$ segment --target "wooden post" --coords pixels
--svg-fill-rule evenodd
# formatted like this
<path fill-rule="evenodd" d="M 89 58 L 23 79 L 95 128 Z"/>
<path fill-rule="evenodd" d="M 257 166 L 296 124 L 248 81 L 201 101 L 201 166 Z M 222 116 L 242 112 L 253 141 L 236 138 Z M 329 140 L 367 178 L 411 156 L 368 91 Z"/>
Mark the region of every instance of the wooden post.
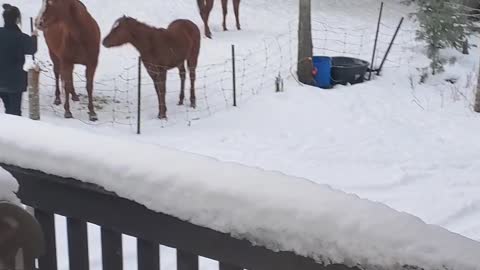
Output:
<path fill-rule="evenodd" d="M 30 119 L 35 120 L 40 120 L 40 111 L 39 88 L 39 78 L 40 72 L 39 68 L 36 64 L 33 68 L 29 69 L 28 74 L 28 87 L 29 109 L 29 115 Z"/>
<path fill-rule="evenodd" d="M 298 54 L 297 73 L 299 81 L 305 84 L 313 85 L 313 73 L 312 75 L 313 67 L 312 59 L 313 53 L 313 46 L 311 26 L 311 0 L 299 0 L 299 17 L 298 40 Z"/>

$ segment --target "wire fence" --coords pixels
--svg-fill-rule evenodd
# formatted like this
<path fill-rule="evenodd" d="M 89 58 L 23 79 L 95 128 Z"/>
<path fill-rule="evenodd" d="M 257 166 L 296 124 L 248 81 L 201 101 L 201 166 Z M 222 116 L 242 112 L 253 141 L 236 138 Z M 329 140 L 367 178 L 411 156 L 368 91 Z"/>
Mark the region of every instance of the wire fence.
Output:
<path fill-rule="evenodd" d="M 313 20 L 313 41 L 315 54 L 319 54 L 329 56 L 346 56 L 360 58 L 371 63 L 372 54 L 375 41 L 375 27 L 370 26 L 366 26 L 354 28 L 347 28 L 331 25 L 318 20 Z M 393 43 L 384 68 L 398 68 L 404 65 L 408 65 L 409 58 L 413 57 L 415 50 L 422 47 L 424 44 L 416 39 L 416 29 L 401 27 Z M 397 26 L 381 23 L 379 30 L 379 37 L 377 43 L 377 48 L 373 66 L 378 66 L 380 62 L 385 55 L 389 46 L 393 39 L 395 32 Z"/>
<path fill-rule="evenodd" d="M 172 69 L 167 72 L 166 87 L 166 97 L 167 119 L 158 119 L 159 107 L 159 101 L 155 87 L 155 81 L 149 76 L 164 68 L 148 64 L 148 72 L 142 63 L 140 78 L 138 71 L 138 58 L 134 57 L 127 59 L 123 62 L 132 63 L 122 68 L 121 74 L 108 78 L 96 78 L 94 85 L 94 105 L 100 121 L 92 122 L 88 120 L 88 98 L 85 91 L 86 83 L 84 75 L 74 71 L 74 88 L 80 99 L 79 103 L 70 101 L 71 109 L 74 116 L 73 121 L 79 121 L 85 125 L 100 126 L 106 125 L 115 126 L 123 126 L 135 130 L 139 121 L 144 125 L 152 124 L 156 126 L 167 127 L 183 123 L 189 125 L 194 121 L 210 116 L 220 111 L 231 109 L 233 105 L 234 93 L 232 61 L 236 63 L 236 98 L 239 106 L 266 89 L 274 91 L 275 87 L 275 79 L 277 75 L 288 76 L 289 68 L 289 62 L 294 58 L 285 56 L 292 53 L 290 33 L 262 40 L 260 44 L 255 50 L 239 48 L 234 60 L 230 55 L 226 55 L 226 60 L 216 63 L 200 65 L 196 68 L 195 93 L 196 97 L 196 107 L 192 109 L 190 102 L 190 79 L 188 66 L 186 70 L 185 101 L 183 105 L 178 106 L 181 82 L 179 69 Z M 63 118 L 64 112 L 63 105 L 54 105 L 56 83 L 52 63 L 48 60 L 36 59 L 41 68 L 40 93 L 40 109 L 42 116 L 49 116 Z M 24 95 L 23 110 L 28 110 L 28 97 Z M 139 85 L 141 89 L 141 107 L 137 107 Z M 64 92 L 60 83 L 61 98 L 64 103 Z M 141 118 L 137 119 L 139 110 Z"/>
<path fill-rule="evenodd" d="M 116 127 L 125 127 L 133 131 L 136 130 L 138 121 L 144 126 L 167 127 L 180 124 L 190 125 L 197 120 L 211 116 L 219 112 L 233 108 L 234 95 L 232 61 L 235 61 L 236 87 L 236 99 L 239 107 L 262 92 L 275 90 L 275 79 L 279 75 L 285 79 L 293 75 L 297 62 L 297 22 L 291 22 L 286 33 L 261 40 L 255 47 L 247 48 L 237 47 L 237 53 L 234 59 L 229 55 L 225 55 L 224 61 L 200 65 L 196 68 L 196 108 L 190 107 L 190 81 L 187 68 L 185 91 L 185 101 L 183 105 L 178 105 L 181 81 L 178 70 L 174 68 L 168 72 L 166 82 L 166 95 L 167 119 L 158 119 L 159 102 L 155 88 L 155 84 L 143 66 L 139 83 L 138 58 L 134 57 L 127 59 L 127 64 L 118 75 L 108 78 L 97 78 L 94 84 L 94 103 L 99 119 L 96 123 L 88 121 L 88 100 L 84 90 L 86 83 L 83 74 L 74 73 L 74 85 L 80 98 L 80 102 L 71 102 L 72 110 L 75 120 L 88 125 L 108 125 Z M 328 23 L 320 17 L 312 19 L 312 29 L 314 49 L 314 55 L 355 57 L 370 62 L 375 40 L 376 25 L 367 25 L 355 27 L 347 27 L 337 24 Z M 416 28 L 408 24 L 400 29 L 384 65 L 385 72 L 395 72 L 400 69 L 408 71 L 406 76 L 418 73 L 418 52 L 425 45 L 416 39 Z M 63 106 L 53 106 L 55 95 L 55 79 L 52 65 L 48 60 L 40 59 L 41 68 L 40 93 L 41 115 L 63 118 L 64 111 Z M 377 67 L 384 56 L 395 32 L 396 24 L 381 23 L 374 67 Z M 138 107 L 138 89 L 140 85 L 141 91 L 140 100 L 141 107 Z M 25 96 L 24 110 L 28 109 L 28 100 Z M 64 96 L 62 91 L 62 101 Z"/>

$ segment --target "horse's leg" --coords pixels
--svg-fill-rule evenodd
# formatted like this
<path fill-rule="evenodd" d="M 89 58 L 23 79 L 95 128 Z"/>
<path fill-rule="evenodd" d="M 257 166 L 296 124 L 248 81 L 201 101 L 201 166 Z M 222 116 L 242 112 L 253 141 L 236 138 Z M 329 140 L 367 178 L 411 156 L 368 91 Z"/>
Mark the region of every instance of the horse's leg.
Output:
<path fill-rule="evenodd" d="M 63 62 L 61 65 L 61 78 L 65 93 L 65 105 L 64 103 L 65 115 L 64 113 L 65 118 L 72 118 L 73 116 L 70 110 L 69 96 L 71 92 L 72 90 L 73 92 L 73 63 Z"/>
<path fill-rule="evenodd" d="M 239 15 L 240 4 L 240 0 L 233 0 L 234 7 L 234 11 L 236 19 L 236 25 L 238 30 L 241 30 L 240 19 L 239 17 L 240 13 Z"/>
<path fill-rule="evenodd" d="M 155 79 L 155 87 L 157 91 L 158 100 L 159 104 L 159 111 L 158 118 L 161 119 L 165 119 L 167 118 L 166 114 L 167 110 L 166 103 L 165 97 L 166 99 L 166 81 L 167 71 L 163 70 L 158 73 L 158 74 Z"/>
<path fill-rule="evenodd" d="M 74 83 L 72 79 L 72 84 L 73 84 L 71 93 L 72 97 L 71 96 L 72 101 L 78 102 L 79 101 L 80 101 L 78 94 L 76 93 Z M 73 70 L 72 69 L 72 74 L 73 74 Z M 73 79 L 73 75 L 72 76 Z"/>
<path fill-rule="evenodd" d="M 182 105 L 184 104 L 185 92 L 185 88 L 186 72 L 185 65 L 183 62 L 178 68 L 181 81 L 181 86 L 179 100 L 178 105 Z"/>
<path fill-rule="evenodd" d="M 98 119 L 97 115 L 94 110 L 93 99 L 93 83 L 96 70 L 96 63 L 95 65 L 91 65 L 87 66 L 86 71 L 87 87 L 88 99 L 89 119 L 91 121 L 97 121 Z"/>
<path fill-rule="evenodd" d="M 190 99 L 191 105 L 189 105 L 193 108 L 196 108 L 196 100 L 195 89 L 196 73 L 197 61 L 198 54 L 189 59 L 188 61 L 188 65 L 191 84 L 190 93 Z"/>
<path fill-rule="evenodd" d="M 59 105 L 61 104 L 60 93 L 59 80 L 60 74 L 60 70 L 59 64 L 55 64 L 54 62 L 54 66 L 55 84 L 55 96 L 54 105 Z"/>
<path fill-rule="evenodd" d="M 205 7 L 204 5 L 204 9 L 202 12 L 202 18 L 204 22 L 205 28 L 205 33 L 208 38 L 212 38 L 212 34 L 208 24 L 210 14 L 213 8 L 214 0 L 206 0 Z"/>
<path fill-rule="evenodd" d="M 76 92 L 74 86 L 72 89 L 72 94 L 71 92 L 72 96 L 72 101 L 78 102 L 79 101 L 80 101 L 78 94 Z"/>
<path fill-rule="evenodd" d="M 222 0 L 221 2 L 223 14 L 223 30 L 225 31 L 229 30 L 227 28 L 226 22 L 226 19 L 228 11 L 228 0 Z"/>
<path fill-rule="evenodd" d="M 50 56 L 52 60 L 53 64 L 54 73 L 55 79 L 55 96 L 54 105 L 59 105 L 61 104 L 60 93 L 59 79 L 60 75 L 60 62 L 58 58 L 50 52 Z"/>

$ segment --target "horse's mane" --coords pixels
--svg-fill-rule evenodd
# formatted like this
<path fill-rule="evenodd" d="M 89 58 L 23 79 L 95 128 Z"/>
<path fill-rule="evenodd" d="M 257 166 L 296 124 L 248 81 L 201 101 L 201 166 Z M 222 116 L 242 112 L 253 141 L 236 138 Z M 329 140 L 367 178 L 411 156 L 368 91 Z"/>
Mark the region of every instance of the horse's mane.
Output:
<path fill-rule="evenodd" d="M 125 17 L 122 19 L 127 19 L 144 28 L 147 30 L 149 30 L 154 31 L 152 30 L 159 31 L 163 31 L 166 29 L 162 28 L 158 28 L 150 25 L 146 23 L 140 21 L 132 17 Z"/>
<path fill-rule="evenodd" d="M 197 4 L 200 11 L 204 11 L 203 10 L 205 6 L 205 0 L 197 0 Z"/>
<path fill-rule="evenodd" d="M 87 8 L 83 2 L 79 0 L 76 1 L 82 5 L 80 6 L 83 6 L 87 11 Z"/>

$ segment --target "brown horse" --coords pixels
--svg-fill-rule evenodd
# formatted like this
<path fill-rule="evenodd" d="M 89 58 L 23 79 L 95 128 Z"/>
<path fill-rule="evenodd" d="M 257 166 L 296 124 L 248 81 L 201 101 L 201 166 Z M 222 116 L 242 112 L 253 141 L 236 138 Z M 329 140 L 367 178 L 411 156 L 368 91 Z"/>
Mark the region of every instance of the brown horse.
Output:
<path fill-rule="evenodd" d="M 56 80 L 56 95 L 55 104 L 60 105 L 60 93 L 58 85 L 58 78 L 59 72 L 65 92 L 65 118 L 73 118 L 72 114 L 70 110 L 69 96 L 71 93 L 74 100 L 79 100 L 74 90 L 73 75 L 74 64 L 80 64 L 86 66 L 86 76 L 87 84 L 89 116 L 91 121 L 97 121 L 97 116 L 94 110 L 93 101 L 93 83 L 99 57 L 101 35 L 98 24 L 79 0 L 43 0 L 43 6 L 36 20 L 36 24 L 37 28 L 43 31 L 52 60 L 54 64 L 54 69 Z"/>
<path fill-rule="evenodd" d="M 45 241 L 42 229 L 36 219 L 21 207 L 7 202 L 0 202 L 0 269 L 25 269 L 19 265 L 15 265 L 15 258 L 21 249 L 25 258 L 33 263 L 33 259 L 38 257 L 44 253 L 45 249 Z M 31 268 L 25 265 L 26 269 L 30 269 Z"/>
<path fill-rule="evenodd" d="M 213 7 L 214 0 L 197 0 L 197 2 L 200 12 L 205 28 L 205 33 L 208 38 L 213 38 L 208 24 L 209 17 Z M 241 30 L 239 15 L 240 0 L 233 0 L 234 11 L 236 18 L 236 26 L 238 30 Z M 228 0 L 221 0 L 222 7 L 223 13 L 223 27 L 224 31 L 228 31 L 226 24 L 226 18 L 228 11 Z"/>
<path fill-rule="evenodd" d="M 143 63 L 154 83 L 158 98 L 159 106 L 159 111 L 158 118 L 165 119 L 167 110 L 165 98 L 166 94 L 166 83 L 167 71 L 173 68 L 178 68 L 180 72 L 181 86 L 179 101 L 178 105 L 183 105 L 185 94 L 184 94 L 186 75 L 185 62 L 186 60 L 190 74 L 191 86 L 190 95 L 191 107 L 196 108 L 195 88 L 196 70 L 200 48 L 201 33 L 198 27 L 192 22 L 188 20 L 175 20 L 169 25 L 167 29 L 161 28 L 154 28 L 129 17 L 123 16 L 116 21 L 111 31 L 103 41 L 103 45 L 107 48 L 115 47 L 130 43 L 139 51 Z"/>

